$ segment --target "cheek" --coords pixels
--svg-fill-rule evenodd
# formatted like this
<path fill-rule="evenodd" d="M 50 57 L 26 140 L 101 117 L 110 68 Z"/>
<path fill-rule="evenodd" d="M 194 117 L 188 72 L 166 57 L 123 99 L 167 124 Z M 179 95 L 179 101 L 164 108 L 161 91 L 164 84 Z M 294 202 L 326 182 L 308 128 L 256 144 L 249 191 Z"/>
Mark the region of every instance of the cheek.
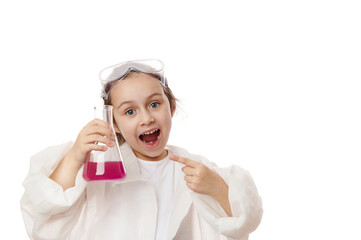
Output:
<path fill-rule="evenodd" d="M 122 134 L 125 138 L 131 134 L 133 134 L 135 130 L 134 124 L 130 121 L 124 120 L 125 121 L 121 121 L 119 127 Z"/>
<path fill-rule="evenodd" d="M 170 112 L 165 112 L 160 116 L 158 117 L 160 118 L 158 118 L 162 125 L 167 127 L 170 128 L 172 124 L 172 118 Z"/>
<path fill-rule="evenodd" d="M 132 125 L 132 121 L 129 121 L 131 120 L 120 117 L 115 117 L 115 124 L 117 128 L 116 131 L 120 132 L 125 138 L 131 132 L 133 128 Z"/>

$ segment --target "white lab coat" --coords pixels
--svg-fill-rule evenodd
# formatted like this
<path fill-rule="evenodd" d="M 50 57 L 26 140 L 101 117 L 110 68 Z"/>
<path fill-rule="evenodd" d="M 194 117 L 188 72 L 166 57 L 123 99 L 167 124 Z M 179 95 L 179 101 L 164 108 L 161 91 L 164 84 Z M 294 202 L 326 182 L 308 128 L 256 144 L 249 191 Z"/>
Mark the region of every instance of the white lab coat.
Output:
<path fill-rule="evenodd" d="M 157 220 L 157 203 L 153 186 L 141 176 L 137 160 L 129 145 L 125 143 L 121 146 L 121 150 L 127 171 L 127 176 L 124 180 L 115 182 L 85 182 L 82 177 L 82 168 L 78 173 L 75 186 L 64 191 L 62 187 L 48 177 L 73 144 L 70 142 L 59 146 L 50 147 L 32 157 L 29 172 L 24 182 L 25 191 L 21 201 L 21 206 L 23 217 L 28 234 L 32 240 L 113 240 L 117 239 L 138 240 L 154 240 Z M 201 162 L 217 172 L 229 186 L 229 200 L 233 217 L 228 217 L 222 207 L 213 199 L 206 195 L 196 193 L 187 188 L 182 174 L 177 183 L 174 195 L 172 210 L 167 239 L 194 240 L 248 239 L 249 234 L 256 229 L 262 218 L 262 204 L 255 185 L 250 175 L 244 170 L 236 166 L 225 168 L 219 168 L 201 156 L 193 155 L 178 147 L 168 146 L 167 150 L 171 153 Z"/>

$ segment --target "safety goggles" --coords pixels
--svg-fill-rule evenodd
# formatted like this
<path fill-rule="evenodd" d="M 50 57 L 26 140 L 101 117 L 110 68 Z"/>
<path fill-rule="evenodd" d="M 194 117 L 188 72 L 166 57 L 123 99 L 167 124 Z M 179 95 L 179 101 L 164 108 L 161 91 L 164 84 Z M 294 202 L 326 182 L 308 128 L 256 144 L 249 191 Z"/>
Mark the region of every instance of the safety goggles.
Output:
<path fill-rule="evenodd" d="M 111 92 L 111 87 L 109 87 L 109 83 L 121 80 L 127 76 L 131 71 L 142 73 L 150 74 L 156 77 L 164 86 L 168 86 L 168 82 L 164 75 L 164 64 L 160 60 L 154 59 L 146 59 L 142 60 L 136 60 L 123 62 L 113 66 L 104 69 L 100 72 L 99 77 L 101 81 L 102 89 L 102 97 L 107 100 L 110 90 Z"/>

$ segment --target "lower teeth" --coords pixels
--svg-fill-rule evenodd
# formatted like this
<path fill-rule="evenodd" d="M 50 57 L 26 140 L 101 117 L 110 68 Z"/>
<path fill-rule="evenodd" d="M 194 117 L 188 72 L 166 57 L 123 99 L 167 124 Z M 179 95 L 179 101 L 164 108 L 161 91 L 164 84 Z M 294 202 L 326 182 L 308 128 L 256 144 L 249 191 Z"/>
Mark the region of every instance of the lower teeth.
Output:
<path fill-rule="evenodd" d="M 157 142 L 159 138 L 159 135 L 155 140 L 149 141 L 142 140 L 143 143 L 146 144 L 153 144 Z"/>

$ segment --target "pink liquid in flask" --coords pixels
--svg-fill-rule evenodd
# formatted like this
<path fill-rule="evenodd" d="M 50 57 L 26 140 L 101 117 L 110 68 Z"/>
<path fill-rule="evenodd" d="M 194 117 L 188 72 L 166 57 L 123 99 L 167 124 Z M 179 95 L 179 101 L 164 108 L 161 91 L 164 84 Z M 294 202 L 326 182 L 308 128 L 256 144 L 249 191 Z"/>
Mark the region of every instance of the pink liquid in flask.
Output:
<path fill-rule="evenodd" d="M 124 178 L 126 175 L 124 167 L 122 162 L 120 161 L 113 161 L 99 162 L 101 163 L 89 161 L 85 163 L 83 173 L 83 178 L 87 181 L 107 181 L 116 180 Z M 99 169 L 98 163 L 99 164 L 105 164 L 100 168 L 103 168 L 102 174 L 99 174 L 98 168 Z"/>

